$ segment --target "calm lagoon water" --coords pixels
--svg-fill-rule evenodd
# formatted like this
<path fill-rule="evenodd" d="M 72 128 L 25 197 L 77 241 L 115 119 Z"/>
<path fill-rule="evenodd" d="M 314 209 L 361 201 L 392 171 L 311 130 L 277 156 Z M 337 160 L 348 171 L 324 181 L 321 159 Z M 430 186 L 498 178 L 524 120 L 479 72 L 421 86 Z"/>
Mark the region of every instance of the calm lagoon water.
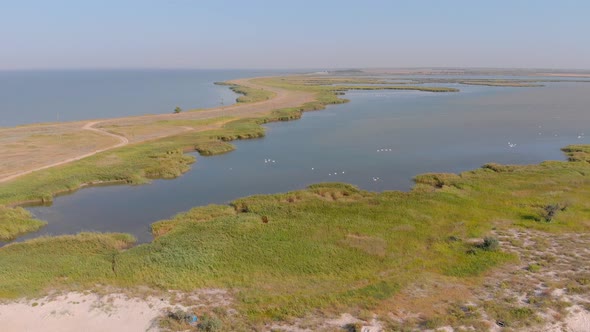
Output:
<path fill-rule="evenodd" d="M 87 188 L 70 195 L 57 197 L 51 207 L 29 207 L 34 215 L 50 223 L 41 231 L 21 238 L 30 238 L 45 234 L 53 235 L 83 231 L 107 231 L 132 233 L 141 241 L 150 241 L 149 226 L 152 222 L 167 218 L 196 206 L 214 203 L 222 204 L 247 195 L 281 192 L 305 188 L 309 184 L 328 181 L 343 181 L 373 191 L 410 189 L 414 175 L 426 172 L 458 172 L 479 167 L 486 162 L 517 164 L 534 163 L 549 159 L 564 160 L 560 147 L 575 143 L 590 143 L 590 111 L 590 83 L 551 83 L 541 88 L 516 88 L 457 85 L 460 93 L 435 93 L 408 91 L 362 91 L 346 93 L 351 103 L 333 106 L 323 111 L 306 113 L 300 121 L 267 124 L 267 138 L 234 142 L 238 150 L 225 155 L 209 157 L 198 157 L 190 172 L 175 180 L 156 180 L 147 186 L 112 186 Z M 266 158 L 276 162 L 265 163 Z M 517 145 L 510 148 L 508 142 Z"/>
<path fill-rule="evenodd" d="M 241 78 L 281 74 L 277 71 L 247 70 L 89 70 L 51 71 L 0 71 L 0 128 L 32 123 L 64 121 L 117 117 L 146 114 L 169 113 L 177 106 L 187 109 L 219 106 L 222 101 L 227 105 L 235 102 L 236 94 L 226 87 L 214 85 L 213 82 Z"/>

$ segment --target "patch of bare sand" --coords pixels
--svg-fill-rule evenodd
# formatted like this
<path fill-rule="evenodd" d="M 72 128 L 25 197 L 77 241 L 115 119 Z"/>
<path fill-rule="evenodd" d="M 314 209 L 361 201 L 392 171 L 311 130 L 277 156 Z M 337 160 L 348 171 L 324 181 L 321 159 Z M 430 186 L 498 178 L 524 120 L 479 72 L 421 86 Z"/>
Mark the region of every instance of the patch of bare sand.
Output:
<path fill-rule="evenodd" d="M 92 292 L 71 292 L 64 294 L 54 294 L 36 299 L 24 299 L 0 302 L 0 332 L 27 331 L 59 332 L 80 331 L 86 332 L 119 331 L 131 332 L 138 331 L 159 331 L 159 320 L 171 312 L 181 311 L 197 313 L 205 312 L 209 309 L 222 308 L 234 316 L 237 312 L 233 307 L 233 298 L 227 290 L 221 289 L 200 289 L 190 292 L 169 291 L 165 292 L 155 290 L 145 287 L 121 290 L 109 288 L 99 288 Z"/>
<path fill-rule="evenodd" d="M 590 331 L 590 312 L 576 306 L 571 308 L 570 309 L 570 315 L 566 319 L 566 327 L 567 331 L 576 332 L 585 332 Z"/>
<path fill-rule="evenodd" d="M 338 318 L 312 317 L 308 317 L 296 321 L 291 324 L 275 324 L 269 327 L 271 331 L 294 332 L 328 331 L 343 331 L 350 330 L 350 327 L 354 325 L 356 329 L 360 329 L 361 332 L 383 332 L 384 329 L 380 321 L 375 316 L 369 321 L 362 320 L 348 313 L 343 313 Z"/>
<path fill-rule="evenodd" d="M 537 331 L 556 332 L 586 332 L 590 331 L 590 312 L 586 310 L 578 305 L 574 305 L 568 309 L 568 314 L 563 322 L 556 322 L 548 323 Z"/>
<path fill-rule="evenodd" d="M 95 294 L 85 294 L 73 292 L 65 295 L 53 296 L 32 300 L 22 300 L 15 302 L 0 304 L 0 313 L 1 331 L 6 332 L 39 331 L 50 332 L 54 331 L 58 332 L 79 331 L 89 332 L 116 331 L 158 331 L 157 318 L 164 313 L 166 308 L 179 306 L 173 305 L 167 300 L 156 297 L 138 298 L 129 297 L 120 293 L 116 293 L 102 296 Z"/>

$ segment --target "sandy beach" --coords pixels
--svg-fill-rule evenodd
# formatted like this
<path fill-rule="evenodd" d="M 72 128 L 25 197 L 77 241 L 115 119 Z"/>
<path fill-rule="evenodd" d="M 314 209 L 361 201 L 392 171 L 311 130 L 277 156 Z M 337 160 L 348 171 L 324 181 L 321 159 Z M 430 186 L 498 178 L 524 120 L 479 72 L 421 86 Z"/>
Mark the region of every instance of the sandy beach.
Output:
<path fill-rule="evenodd" d="M 96 294 L 68 293 L 68 294 L 55 297 L 48 297 L 32 300 L 22 300 L 15 302 L 0 304 L 0 320 L 2 324 L 2 331 L 9 332 L 38 331 L 59 331 L 63 332 L 72 331 L 84 331 L 88 332 L 111 331 L 158 331 L 156 318 L 163 313 L 166 308 L 173 307 L 168 301 L 153 297 L 145 299 L 130 298 L 122 294 L 112 294 L 105 296 L 100 296 Z"/>
<path fill-rule="evenodd" d="M 100 295 L 93 293 L 70 292 L 64 295 L 43 297 L 38 299 L 23 299 L 0 304 L 0 320 L 3 332 L 35 332 L 39 331 L 50 332 L 75 332 L 79 331 L 92 332 L 115 331 L 138 332 L 153 332 L 160 331 L 158 319 L 170 311 L 178 309 L 187 310 L 185 306 L 171 303 L 169 299 L 151 296 L 145 298 L 131 297 L 121 293 L 114 293 L 107 295 Z M 574 332 L 585 332 L 590 331 L 590 313 L 579 306 L 573 306 L 568 310 L 570 314 L 560 323 L 550 323 L 542 327 L 536 327 L 525 331 Z M 327 328 L 336 328 L 362 321 L 348 314 L 342 314 L 341 317 L 319 323 Z M 370 323 L 363 324 L 363 331 L 372 332 L 383 331 L 380 323 L 374 320 Z M 277 324 L 268 328 L 289 331 L 306 331 L 294 326 Z M 448 326 L 441 330 L 452 332 L 456 330 Z M 491 331 L 501 331 L 500 327 L 494 327 Z M 221 299 L 223 305 L 228 304 Z"/>

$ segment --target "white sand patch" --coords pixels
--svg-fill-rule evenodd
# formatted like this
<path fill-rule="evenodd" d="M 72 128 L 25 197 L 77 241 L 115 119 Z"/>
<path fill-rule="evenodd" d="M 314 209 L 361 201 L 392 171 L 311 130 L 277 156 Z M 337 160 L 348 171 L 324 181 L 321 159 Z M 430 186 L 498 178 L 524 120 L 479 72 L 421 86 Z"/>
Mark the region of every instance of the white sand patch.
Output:
<path fill-rule="evenodd" d="M 526 331 L 561 332 L 586 332 L 590 331 L 590 311 L 586 310 L 578 305 L 575 305 L 567 309 L 568 313 L 567 317 L 563 321 L 559 322 L 552 322 L 547 324 L 540 329 L 530 329 Z"/>
<path fill-rule="evenodd" d="M 101 296 L 94 294 L 85 294 L 74 292 L 64 295 L 0 304 L 0 313 L 1 331 L 6 332 L 41 331 L 48 332 L 57 331 L 61 332 L 78 331 L 90 332 L 115 331 L 158 331 L 156 318 L 162 314 L 166 308 L 179 306 L 173 306 L 166 300 L 154 297 L 148 297 L 144 299 L 127 297 L 123 294 L 112 294 Z"/>
<path fill-rule="evenodd" d="M 267 326 L 268 329 L 272 331 L 291 332 L 310 332 L 319 330 L 324 331 L 340 331 L 345 329 L 349 324 L 358 324 L 361 332 L 383 332 L 384 330 L 381 322 L 377 320 L 375 315 L 370 322 L 364 321 L 348 313 L 343 313 L 338 318 L 328 319 L 324 317 L 307 317 L 291 324 L 275 324 Z"/>
<path fill-rule="evenodd" d="M 578 306 L 575 306 L 570 309 L 570 313 L 566 319 L 566 327 L 567 331 L 572 332 L 586 332 L 590 331 L 590 312 Z"/>
<path fill-rule="evenodd" d="M 354 323 L 361 322 L 361 321 L 350 314 L 348 313 L 343 313 L 339 318 L 327 320 L 325 323 L 328 325 L 333 326 L 344 326 L 348 324 L 352 324 Z"/>

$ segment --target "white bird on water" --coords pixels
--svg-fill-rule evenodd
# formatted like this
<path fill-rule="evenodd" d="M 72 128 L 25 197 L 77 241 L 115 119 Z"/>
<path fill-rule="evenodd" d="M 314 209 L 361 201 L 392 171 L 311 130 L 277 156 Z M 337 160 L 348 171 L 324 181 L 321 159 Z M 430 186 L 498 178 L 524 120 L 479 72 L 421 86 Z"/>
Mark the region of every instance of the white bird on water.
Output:
<path fill-rule="evenodd" d="M 508 146 L 511 148 L 515 147 L 517 144 L 509 142 L 508 141 Z"/>

